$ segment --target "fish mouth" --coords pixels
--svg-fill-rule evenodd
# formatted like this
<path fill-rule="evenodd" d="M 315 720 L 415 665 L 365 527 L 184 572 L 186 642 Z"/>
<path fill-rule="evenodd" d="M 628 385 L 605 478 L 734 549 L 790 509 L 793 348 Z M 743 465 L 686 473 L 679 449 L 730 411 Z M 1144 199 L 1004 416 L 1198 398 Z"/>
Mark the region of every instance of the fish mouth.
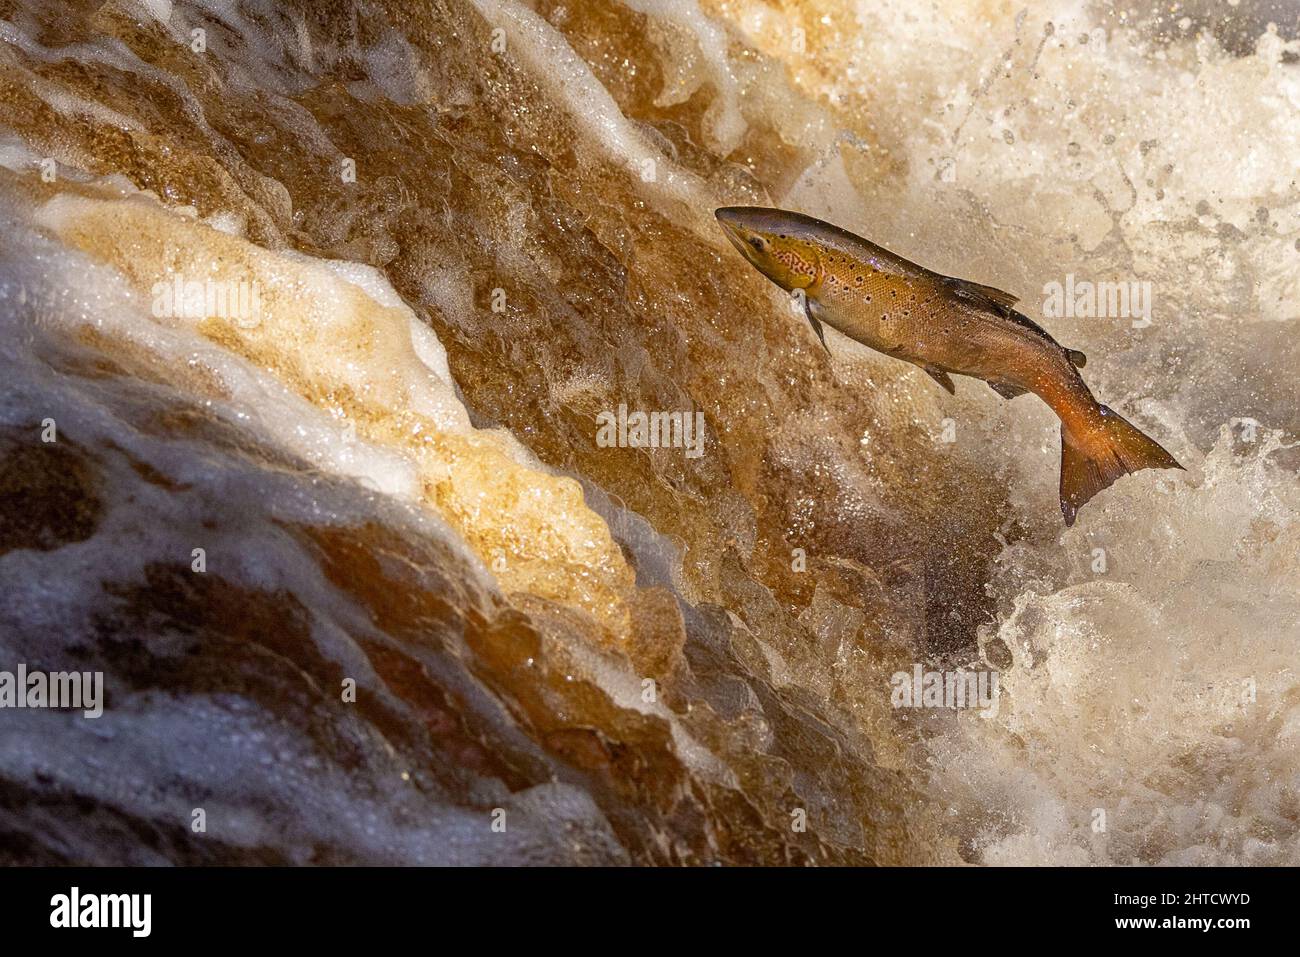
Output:
<path fill-rule="evenodd" d="M 723 207 L 715 210 L 715 217 L 725 234 L 729 237 L 733 237 L 737 235 L 740 227 L 739 218 L 737 214 L 737 208 L 733 207 Z"/>
<path fill-rule="evenodd" d="M 744 207 L 723 207 L 715 210 L 715 216 L 725 235 L 735 248 L 748 260 L 753 262 L 752 250 L 746 240 L 748 231 Z"/>
<path fill-rule="evenodd" d="M 740 217 L 740 213 L 741 207 L 722 207 L 715 210 L 715 218 L 726 228 L 737 222 Z"/>
<path fill-rule="evenodd" d="M 746 207 L 722 207 L 715 210 L 715 217 L 724 230 L 730 233 L 740 233 L 752 227 L 754 208 Z"/>

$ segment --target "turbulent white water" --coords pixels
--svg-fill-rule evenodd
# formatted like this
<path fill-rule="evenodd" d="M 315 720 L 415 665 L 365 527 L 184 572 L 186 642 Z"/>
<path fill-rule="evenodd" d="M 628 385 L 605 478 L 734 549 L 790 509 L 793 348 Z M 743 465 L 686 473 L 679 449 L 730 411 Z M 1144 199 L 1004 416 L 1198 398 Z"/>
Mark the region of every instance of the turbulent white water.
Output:
<path fill-rule="evenodd" d="M 1268 27 L 1249 56 L 1229 57 L 1214 41 L 1174 28 L 1169 43 L 1154 43 L 1138 28 L 1091 34 L 1099 20 L 1083 5 L 1053 4 L 1020 16 L 1003 60 L 977 56 L 984 42 L 961 12 L 916 25 L 860 12 L 852 59 L 872 66 L 854 91 L 883 103 L 909 167 L 893 215 L 877 224 L 878 203 L 864 200 L 856 224 L 931 264 L 1021 292 L 1025 299 L 1071 272 L 1079 279 L 1149 281 L 1153 307 L 1149 328 L 1121 319 L 1045 320 L 1060 340 L 1089 354 L 1088 378 L 1102 400 L 1135 413 L 1187 466 L 1187 476 L 1147 473 L 1102 495 L 1073 530 L 1004 550 L 994 579 L 1001 619 L 982 638 L 986 661 L 1003 665 L 1004 704 L 994 720 L 970 716 L 922 749 L 976 859 L 991 863 L 1294 863 L 1298 860 L 1296 731 L 1300 728 L 1300 486 L 1297 482 L 1297 316 L 1300 311 L 1300 202 L 1293 160 L 1300 146 L 1300 74 L 1293 63 L 1298 48 Z M 1051 508 L 1057 449 L 1054 421 L 1024 401 L 1003 406 L 983 395 L 978 427 L 992 460 L 1009 460 L 1013 504 L 1030 512 Z M 944 156 L 955 157 L 953 182 L 932 174 Z M 837 210 L 840 196 L 832 194 L 818 212 Z M 934 56 L 936 36 L 949 55 Z"/>
<path fill-rule="evenodd" d="M 375 647 L 399 648 L 455 693 L 469 730 L 453 752 L 394 743 L 381 717 L 342 721 L 355 761 L 303 743 L 333 721 L 322 694 L 299 730 L 231 687 L 137 687 L 97 726 L 4 716 L 3 773 L 88 793 L 130 816 L 184 823 L 199 790 L 225 811 L 224 842 L 279 861 L 729 860 L 724 824 L 702 828 L 641 778 L 671 764 L 674 789 L 738 831 L 782 832 L 795 796 L 813 809 L 820 845 L 891 862 L 1300 864 L 1300 189 L 1300 41 L 1268 4 L 1115 12 L 1100 4 L 669 0 L 587 5 L 480 0 L 454 10 L 487 41 L 498 27 L 507 46 L 454 49 L 439 20 L 405 25 L 375 6 L 356 34 L 325 41 L 310 12 L 259 4 L 122 3 L 70 45 L 33 7 L 1 25 L 6 76 L 28 93 L 4 99 L 3 424 L 29 439 L 49 417 L 97 463 L 75 496 L 99 498 L 105 518 L 52 549 L 0 551 L 6 657 L 60 662 L 92 633 L 158 634 L 150 653 L 167 660 L 180 640 L 148 613 L 106 626 L 126 582 L 168 594 L 151 569 L 203 546 L 230 585 L 302 609 L 304 671 L 313 687 L 352 673 L 403 721 L 434 725 L 408 683 L 372 661 Z M 1084 351 L 1093 392 L 1167 446 L 1187 472 L 1143 472 L 1100 494 L 1068 531 L 1059 524 L 1057 420 L 1032 397 L 1006 402 L 970 379 L 950 398 L 923 375 L 833 334 L 828 370 L 779 296 L 743 274 L 711 221 L 715 205 L 759 201 L 822 216 L 936 270 L 1007 289 L 1065 345 Z M 955 555 L 937 599 L 975 607 L 941 655 L 1001 672 L 997 712 L 942 712 L 912 724 L 890 714 L 888 673 L 940 654 L 914 619 L 911 567 Z M 586 422 L 634 388 L 669 409 L 688 401 L 709 411 L 703 463 L 592 454 Z M 256 282 L 262 301 L 257 324 L 159 315 L 155 284 L 174 274 Z M 384 119 L 382 152 L 357 163 L 363 180 L 382 161 L 398 171 L 364 202 L 333 194 L 336 164 L 365 147 L 327 104 L 341 89 Z M 1149 291 L 1149 316 L 1044 316 L 1052 283 L 1132 282 Z M 526 620 L 550 642 L 555 688 L 492 659 L 508 642 L 482 623 Z M 362 590 L 366 561 L 326 557 L 290 528 L 390 530 L 359 545 L 404 573 Z M 805 535 L 828 556 L 805 593 L 772 570 Z M 478 73 L 488 74 L 509 152 L 476 119 Z M 473 822 L 501 802 L 525 823 L 496 845 Z M 104 859 L 170 859 L 103 826 L 73 856 L 116 834 L 129 848 Z M 99 64 L 108 79 L 98 94 L 47 64 Z M 124 93 L 120 75 L 152 78 L 156 113 Z M 176 51 L 202 23 L 211 51 L 196 66 Z M 427 120 L 440 130 L 425 152 L 393 133 Z M 463 758 L 476 771 L 450 778 L 415 765 Z M 457 207 L 457 176 L 496 184 Z M 670 688 L 664 703 L 639 697 L 646 674 Z M 394 593 L 441 596 L 405 609 Z M 473 748 L 510 756 L 500 772 Z M 511 310 L 488 305 L 499 283 Z"/>

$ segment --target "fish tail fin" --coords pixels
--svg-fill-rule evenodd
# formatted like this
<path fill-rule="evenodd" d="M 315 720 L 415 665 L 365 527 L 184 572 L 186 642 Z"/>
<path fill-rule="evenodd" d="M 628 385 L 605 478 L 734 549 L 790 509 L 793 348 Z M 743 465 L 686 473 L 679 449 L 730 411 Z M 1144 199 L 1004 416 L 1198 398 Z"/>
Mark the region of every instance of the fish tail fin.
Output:
<path fill-rule="evenodd" d="M 1108 407 L 1100 405 L 1101 427 L 1085 436 L 1071 431 L 1062 423 L 1062 456 L 1060 480 L 1060 502 L 1066 525 L 1073 525 L 1077 511 L 1094 496 L 1124 475 L 1148 468 L 1182 468 L 1172 455 L 1153 440 Z"/>

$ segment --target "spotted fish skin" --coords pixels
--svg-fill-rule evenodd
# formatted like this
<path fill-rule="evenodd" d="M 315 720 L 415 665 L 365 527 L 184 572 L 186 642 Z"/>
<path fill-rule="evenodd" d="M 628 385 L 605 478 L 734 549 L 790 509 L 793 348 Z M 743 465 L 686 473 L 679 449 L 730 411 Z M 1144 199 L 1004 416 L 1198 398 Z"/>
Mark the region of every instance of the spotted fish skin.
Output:
<path fill-rule="evenodd" d="M 1145 468 L 1182 468 L 1163 448 L 1094 398 L 1079 372 L 1085 361 L 1083 354 L 1063 347 L 1046 331 L 1015 309 L 1016 297 L 995 288 L 935 273 L 837 226 L 796 212 L 760 207 L 724 207 L 714 213 L 728 239 L 750 264 L 783 289 L 802 294 L 809 322 L 825 347 L 825 324 L 875 350 L 918 366 L 950 393 L 955 393 L 952 374 L 981 379 L 1008 400 L 1029 391 L 1040 397 L 1062 420 L 1061 508 L 1067 525 L 1073 524 L 1078 508 L 1121 476 Z"/>

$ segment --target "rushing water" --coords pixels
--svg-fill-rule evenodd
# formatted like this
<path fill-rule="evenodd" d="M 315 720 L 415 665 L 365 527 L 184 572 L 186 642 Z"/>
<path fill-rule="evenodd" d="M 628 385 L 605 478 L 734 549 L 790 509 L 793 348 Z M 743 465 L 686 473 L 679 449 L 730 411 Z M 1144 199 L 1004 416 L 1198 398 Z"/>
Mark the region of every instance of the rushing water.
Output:
<path fill-rule="evenodd" d="M 1300 863 L 1300 381 L 1300 42 L 1284 3 L 1110 9 L 1085 2 L 919 4 L 902 0 L 438 0 L 320 4 L 305 0 L 0 2 L 0 667 L 105 672 L 105 712 L 0 710 L 0 856 L 21 862 Z M 1089 354 L 1086 377 L 1097 395 L 1163 443 L 1188 470 L 1139 473 L 1100 495 L 1066 531 L 1055 498 L 1060 443 L 1054 416 L 1031 396 L 1010 402 L 966 378 L 952 397 L 915 369 L 829 333 L 830 358 L 787 300 L 736 257 L 711 218 L 719 204 L 782 205 L 833 220 L 931 268 L 1008 289 L 1065 344 Z M 895 708 L 891 675 L 917 667 L 998 672 L 995 708 Z M 626 448 L 598 431 L 620 408 L 704 422 L 699 447 Z M 1123 282 L 1131 309 L 1054 309 L 1051 290 Z"/>

